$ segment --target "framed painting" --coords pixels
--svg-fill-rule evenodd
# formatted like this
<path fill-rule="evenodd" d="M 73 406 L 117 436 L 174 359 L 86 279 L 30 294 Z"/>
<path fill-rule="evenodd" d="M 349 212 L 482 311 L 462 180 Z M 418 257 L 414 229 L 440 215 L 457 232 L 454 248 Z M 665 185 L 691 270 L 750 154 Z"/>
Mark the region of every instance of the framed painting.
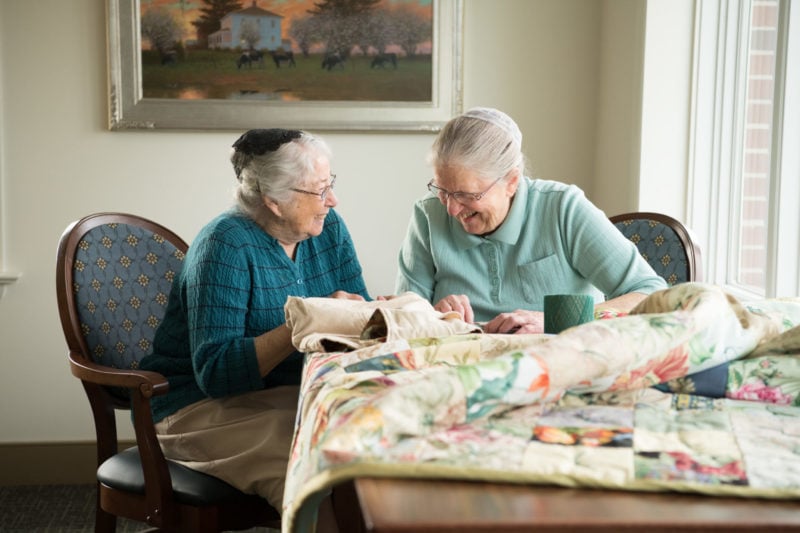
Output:
<path fill-rule="evenodd" d="M 110 130 L 147 129 L 241 130 L 262 127 L 320 130 L 436 131 L 462 108 L 462 0 L 108 0 L 109 122 Z"/>

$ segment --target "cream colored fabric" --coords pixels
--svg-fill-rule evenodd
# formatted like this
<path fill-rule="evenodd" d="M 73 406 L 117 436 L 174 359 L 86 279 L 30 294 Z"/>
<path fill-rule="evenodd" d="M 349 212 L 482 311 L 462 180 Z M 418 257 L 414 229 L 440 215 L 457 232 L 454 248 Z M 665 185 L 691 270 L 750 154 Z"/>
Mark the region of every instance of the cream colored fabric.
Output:
<path fill-rule="evenodd" d="M 165 456 L 188 467 L 217 477 L 244 492 L 262 496 L 277 510 L 281 511 L 286 473 L 292 440 L 299 393 L 299 386 L 284 386 L 218 399 L 206 399 L 186 407 L 167 417 L 155 425 L 159 441 Z"/>
<path fill-rule="evenodd" d="M 435 310 L 429 302 L 413 292 L 407 292 L 388 300 L 361 301 L 327 298 L 311 298 L 289 297 L 285 306 L 286 324 L 292 331 L 292 343 L 300 352 L 327 351 L 337 351 L 360 348 L 370 344 L 403 338 L 408 339 L 424 337 L 461 334 L 481 331 L 478 326 L 464 322 L 456 312 L 442 313 Z"/>

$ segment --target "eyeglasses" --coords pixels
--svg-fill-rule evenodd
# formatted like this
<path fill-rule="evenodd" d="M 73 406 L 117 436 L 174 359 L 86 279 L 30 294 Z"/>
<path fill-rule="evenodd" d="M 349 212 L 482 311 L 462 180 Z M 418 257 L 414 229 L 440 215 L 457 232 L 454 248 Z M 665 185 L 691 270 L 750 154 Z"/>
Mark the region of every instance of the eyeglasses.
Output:
<path fill-rule="evenodd" d="M 488 193 L 491 188 L 501 180 L 504 176 L 498 178 L 482 192 L 478 193 L 463 192 L 459 191 L 455 192 L 450 192 L 433 184 L 433 179 L 426 185 L 429 191 L 438 196 L 438 197 L 442 203 L 446 203 L 451 196 L 456 201 L 460 203 L 475 202 L 479 201 Z"/>
<path fill-rule="evenodd" d="M 331 179 L 330 184 L 320 191 L 318 192 L 308 191 L 300 189 L 294 188 L 290 188 L 292 191 L 315 196 L 319 197 L 320 201 L 324 202 L 329 193 L 334 187 L 336 179 L 336 174 L 330 174 Z"/>

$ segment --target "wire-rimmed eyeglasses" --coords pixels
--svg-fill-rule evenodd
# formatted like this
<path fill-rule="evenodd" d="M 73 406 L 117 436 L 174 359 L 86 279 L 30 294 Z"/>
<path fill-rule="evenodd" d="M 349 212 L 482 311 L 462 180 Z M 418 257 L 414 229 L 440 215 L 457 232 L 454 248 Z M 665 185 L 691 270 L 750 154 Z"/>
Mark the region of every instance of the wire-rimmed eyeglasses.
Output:
<path fill-rule="evenodd" d="M 450 197 L 459 203 L 476 202 L 480 201 L 489 191 L 492 187 L 500 181 L 505 176 L 501 176 L 491 183 L 484 191 L 477 193 L 463 192 L 461 191 L 451 192 L 435 185 L 432 178 L 427 185 L 429 191 L 438 196 L 438 197 L 442 203 L 446 203 Z"/>
<path fill-rule="evenodd" d="M 309 191 L 304 190 L 295 188 L 290 188 L 292 191 L 315 196 L 319 197 L 320 201 L 324 202 L 329 193 L 334 187 L 336 179 L 336 175 L 331 173 L 330 176 L 331 180 L 329 184 L 319 192 Z"/>

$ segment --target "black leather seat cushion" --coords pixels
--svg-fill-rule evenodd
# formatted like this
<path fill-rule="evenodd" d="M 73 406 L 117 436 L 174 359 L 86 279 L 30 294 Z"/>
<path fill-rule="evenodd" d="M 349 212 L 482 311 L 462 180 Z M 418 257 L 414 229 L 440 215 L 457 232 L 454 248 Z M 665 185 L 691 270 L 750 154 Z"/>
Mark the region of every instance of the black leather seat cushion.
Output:
<path fill-rule="evenodd" d="M 172 480 L 172 485 L 176 500 L 182 503 L 198 506 L 239 501 L 246 499 L 261 499 L 257 496 L 245 494 L 222 480 L 204 473 L 189 468 L 177 463 L 167 460 L 169 470 Z M 143 494 L 145 486 L 141 461 L 137 447 L 132 447 L 108 459 L 98 468 L 97 475 L 98 480 L 105 485 L 118 490 Z"/>

